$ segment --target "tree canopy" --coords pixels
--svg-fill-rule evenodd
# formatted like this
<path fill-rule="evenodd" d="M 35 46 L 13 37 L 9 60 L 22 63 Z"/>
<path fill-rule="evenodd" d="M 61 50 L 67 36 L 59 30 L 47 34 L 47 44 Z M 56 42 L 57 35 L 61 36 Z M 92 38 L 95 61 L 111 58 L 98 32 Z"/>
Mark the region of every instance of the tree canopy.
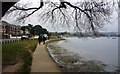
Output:
<path fill-rule="evenodd" d="M 22 26 L 21 29 L 22 30 L 24 35 L 25 35 L 26 26 Z"/>
<path fill-rule="evenodd" d="M 44 27 L 43 29 L 40 25 L 36 25 L 32 28 L 32 32 L 33 32 L 37 35 L 44 34 L 48 34 L 48 32 Z"/>
<path fill-rule="evenodd" d="M 71 3 L 70 1 L 66 0 L 58 0 L 58 2 L 54 2 L 50 1 L 45 2 L 44 0 L 39 0 L 39 6 L 37 7 L 27 7 L 27 4 L 21 5 L 23 4 L 15 4 L 6 14 L 6 18 L 9 14 L 9 17 L 13 12 L 15 15 L 18 14 L 18 17 L 15 19 L 20 22 L 25 22 L 25 21 L 28 17 L 32 15 L 36 12 L 40 12 L 39 13 L 38 17 L 40 18 L 40 22 L 48 23 L 47 22 L 52 23 L 52 25 L 62 25 L 64 27 L 66 24 L 68 27 L 72 25 L 73 27 L 74 25 L 74 29 L 78 31 L 91 31 L 95 32 L 98 31 L 98 30 L 103 28 L 106 21 L 108 21 L 109 23 L 111 12 L 112 14 L 112 8 L 114 5 L 115 1 L 113 0 L 114 1 L 110 0 L 112 1 L 104 0 L 81 0 L 78 2 Z"/>
<path fill-rule="evenodd" d="M 44 34 L 48 34 L 48 32 L 44 27 L 43 29 L 40 25 L 36 25 L 34 26 L 30 24 L 27 25 L 29 26 L 23 26 L 22 25 L 21 30 L 23 30 L 23 34 L 25 34 L 25 29 L 27 29 L 31 35 L 37 35 Z"/>

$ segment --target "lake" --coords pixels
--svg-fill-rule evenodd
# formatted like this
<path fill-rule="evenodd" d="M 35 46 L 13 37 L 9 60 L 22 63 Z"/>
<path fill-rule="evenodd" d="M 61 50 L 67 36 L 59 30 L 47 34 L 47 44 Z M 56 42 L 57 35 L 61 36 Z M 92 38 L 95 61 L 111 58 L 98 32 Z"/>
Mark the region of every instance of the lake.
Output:
<path fill-rule="evenodd" d="M 58 45 L 61 47 L 65 48 L 69 51 L 74 53 L 79 54 L 80 57 L 84 58 L 84 60 L 97 60 L 101 61 L 105 64 L 107 65 L 106 70 L 112 72 L 116 70 L 116 67 L 118 67 L 118 40 L 117 36 L 116 38 L 111 38 L 111 37 L 109 38 L 105 37 L 91 38 L 92 37 L 85 38 L 71 37 L 67 37 L 69 38 L 64 38 L 67 40 L 57 42 L 57 46 Z"/>

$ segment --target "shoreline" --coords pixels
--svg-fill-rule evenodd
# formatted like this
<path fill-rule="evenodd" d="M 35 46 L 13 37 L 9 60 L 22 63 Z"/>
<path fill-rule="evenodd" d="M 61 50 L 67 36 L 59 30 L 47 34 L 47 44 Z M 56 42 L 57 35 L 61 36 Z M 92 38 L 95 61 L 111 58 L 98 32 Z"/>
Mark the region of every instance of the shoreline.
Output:
<path fill-rule="evenodd" d="M 45 46 L 47 51 L 54 62 L 59 66 L 62 71 L 63 71 L 62 67 L 61 66 L 58 62 L 59 61 L 55 60 L 53 54 L 52 56 L 52 52 L 51 54 L 49 50 L 51 48 L 48 47 L 48 43 L 49 45 L 50 43 L 59 41 L 66 40 L 63 38 L 59 38 L 55 39 L 51 39 L 47 41 L 46 42 Z"/>
<path fill-rule="evenodd" d="M 81 58 L 83 57 L 78 56 L 80 55 L 75 54 L 72 52 L 68 51 L 68 49 L 63 48 L 58 45 L 57 47 L 55 42 L 54 44 L 54 41 L 52 41 L 48 43 L 46 47 L 48 52 L 53 60 L 59 65 L 64 72 L 92 72 L 90 71 L 95 72 L 107 72 L 105 69 L 106 65 L 102 62 L 97 60 L 92 60 L 86 61 Z M 57 41 L 56 39 L 55 41 Z"/>

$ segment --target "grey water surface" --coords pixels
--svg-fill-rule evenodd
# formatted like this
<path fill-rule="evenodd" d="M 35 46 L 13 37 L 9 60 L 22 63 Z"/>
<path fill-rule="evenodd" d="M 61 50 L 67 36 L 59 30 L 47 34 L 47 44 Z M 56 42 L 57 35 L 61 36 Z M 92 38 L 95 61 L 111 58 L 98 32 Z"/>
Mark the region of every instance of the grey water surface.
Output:
<path fill-rule="evenodd" d="M 117 66 L 118 68 L 118 40 L 117 36 L 116 38 L 109 37 L 111 38 L 104 37 L 92 38 L 91 37 L 85 38 L 71 37 L 67 37 L 69 38 L 64 38 L 67 40 L 57 42 L 57 46 L 58 45 L 64 48 L 65 48 L 69 51 L 74 53 L 79 54 L 80 57 L 84 58 L 84 60 L 96 60 L 101 61 L 108 66 L 106 69 L 107 70 L 112 72 L 114 71 Z"/>

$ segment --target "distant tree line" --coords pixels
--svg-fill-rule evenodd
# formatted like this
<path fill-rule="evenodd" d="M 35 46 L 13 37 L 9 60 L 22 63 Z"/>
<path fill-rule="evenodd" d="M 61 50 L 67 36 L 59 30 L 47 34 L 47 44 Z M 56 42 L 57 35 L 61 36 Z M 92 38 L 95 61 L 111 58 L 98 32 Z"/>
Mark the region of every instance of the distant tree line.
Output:
<path fill-rule="evenodd" d="M 81 32 L 79 32 L 71 33 L 66 31 L 64 32 L 50 32 L 48 33 L 52 36 L 68 36 L 73 37 L 71 36 L 84 37 L 94 37 L 92 36 L 99 37 L 120 37 L 120 33 L 116 32 L 97 32 L 95 36 L 93 32 L 86 32 L 81 34 Z"/>
<path fill-rule="evenodd" d="M 43 28 L 41 27 L 43 26 L 38 25 L 32 26 L 34 25 L 29 24 L 26 26 L 22 26 L 21 29 L 22 30 L 24 35 L 25 35 L 26 28 L 30 34 L 31 35 L 37 35 L 44 34 L 48 34 L 48 33 L 47 29 Z"/>

